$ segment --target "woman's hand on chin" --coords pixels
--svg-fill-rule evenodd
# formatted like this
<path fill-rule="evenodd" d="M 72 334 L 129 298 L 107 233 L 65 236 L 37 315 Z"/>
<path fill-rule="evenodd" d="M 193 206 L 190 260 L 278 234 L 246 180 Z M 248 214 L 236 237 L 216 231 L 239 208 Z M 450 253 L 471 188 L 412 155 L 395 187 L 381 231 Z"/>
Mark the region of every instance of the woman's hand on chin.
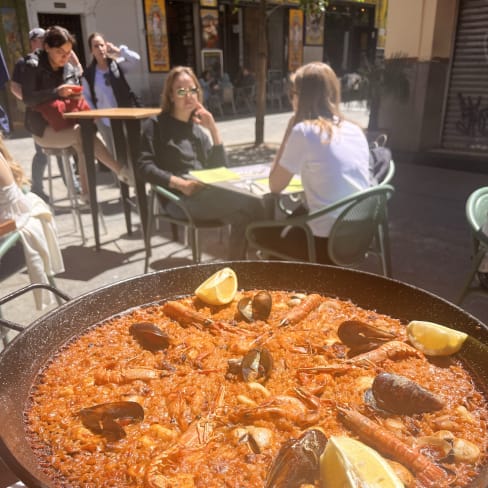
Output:
<path fill-rule="evenodd" d="M 210 130 L 215 126 L 215 121 L 212 114 L 199 102 L 196 105 L 196 107 L 192 113 L 192 121 L 197 124 Z"/>

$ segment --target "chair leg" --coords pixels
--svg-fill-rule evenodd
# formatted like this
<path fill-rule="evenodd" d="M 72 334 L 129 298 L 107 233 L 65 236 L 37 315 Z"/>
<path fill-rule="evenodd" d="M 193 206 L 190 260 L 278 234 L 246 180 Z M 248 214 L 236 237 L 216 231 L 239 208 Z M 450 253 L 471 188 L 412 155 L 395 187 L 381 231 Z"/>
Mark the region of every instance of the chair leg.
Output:
<path fill-rule="evenodd" d="M 198 238 L 198 232 L 196 228 L 191 226 L 192 227 L 188 227 L 189 236 L 191 243 L 192 255 L 194 263 L 199 263 L 200 261 L 200 256 Z"/>
<path fill-rule="evenodd" d="M 172 237 L 173 241 L 178 241 L 178 225 L 173 223 L 170 224 L 171 228 Z"/>
<path fill-rule="evenodd" d="M 481 262 L 486 252 L 486 249 L 480 249 L 474 257 L 472 261 L 472 266 L 470 271 L 466 279 L 463 287 L 461 292 L 456 301 L 456 305 L 460 305 L 468 293 L 471 284 L 475 276 Z"/>
<path fill-rule="evenodd" d="M 380 250 L 380 255 L 383 273 L 387 277 L 392 277 L 392 269 L 390 249 L 389 236 L 389 230 L 386 222 L 379 227 L 378 232 L 378 242 Z"/>
<path fill-rule="evenodd" d="M 151 250 L 151 240 L 152 228 L 154 217 L 154 203 L 155 195 L 152 191 L 149 199 L 148 212 L 146 230 L 146 240 L 147 244 L 146 251 L 144 269 L 144 274 L 148 273 L 149 259 L 152 253 Z"/>

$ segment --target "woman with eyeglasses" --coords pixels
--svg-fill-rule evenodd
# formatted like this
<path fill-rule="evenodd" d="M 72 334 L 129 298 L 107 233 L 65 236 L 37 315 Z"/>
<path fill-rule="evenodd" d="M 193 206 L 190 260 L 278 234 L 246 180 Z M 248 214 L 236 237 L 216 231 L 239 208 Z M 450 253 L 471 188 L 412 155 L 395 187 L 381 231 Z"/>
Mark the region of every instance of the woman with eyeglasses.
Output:
<path fill-rule="evenodd" d="M 128 83 L 125 75 L 137 69 L 140 64 L 140 55 L 124 45 L 118 47 L 111 42 L 107 42 L 102 34 L 95 32 L 88 37 L 88 43 L 93 59 L 89 66 L 85 69 L 83 81 L 83 94 L 91 108 L 98 108 L 131 107 L 141 105 Z M 99 130 L 110 150 L 114 155 L 114 145 L 112 132 L 109 119 L 103 118 L 96 121 Z"/>
<path fill-rule="evenodd" d="M 76 106 L 78 110 L 83 109 L 80 81 L 80 74 L 77 67 L 71 64 L 70 60 L 75 40 L 73 35 L 63 27 L 55 26 L 48 29 L 44 38 L 43 48 L 27 56 L 25 67 L 25 76 L 22 82 L 22 89 L 23 99 L 27 107 L 26 114 L 26 127 L 33 135 L 34 139 L 41 147 L 60 148 L 73 147 L 77 153 L 82 193 L 81 198 L 82 202 L 88 202 L 88 191 L 86 173 L 86 167 L 82 145 L 80 126 L 62 118 L 62 111 L 68 107 Z M 114 159 L 98 134 L 94 125 L 94 150 L 96 158 L 116 173 L 119 179 L 125 183 L 131 183 L 132 179 L 129 170 Z"/>
<path fill-rule="evenodd" d="M 149 119 L 144 122 L 140 157 L 138 161 L 138 173 L 144 181 L 165 187 L 178 193 L 185 202 L 186 207 L 196 220 L 220 220 L 231 225 L 231 231 L 229 247 L 229 259 L 240 259 L 245 257 L 246 244 L 245 235 L 245 226 L 252 220 L 257 220 L 260 208 L 258 203 L 250 202 L 247 198 L 213 187 L 207 186 L 187 176 L 190 170 L 222 166 L 226 164 L 226 157 L 220 134 L 213 116 L 202 104 L 202 91 L 196 75 L 191 68 L 180 66 L 172 69 L 168 74 L 162 94 L 162 112 L 157 118 Z M 162 202 L 167 212 L 175 218 L 186 218 L 178 206 L 168 202 Z M 203 128 L 209 130 L 209 137 Z"/>
<path fill-rule="evenodd" d="M 290 120 L 283 140 L 273 163 L 269 178 L 269 185 L 272 192 L 278 194 L 286 188 L 294 175 L 300 175 L 304 189 L 305 199 L 304 206 L 299 208 L 297 214 L 320 209 L 354 193 L 372 186 L 369 170 L 369 150 L 367 141 L 362 129 L 357 125 L 346 120 L 340 110 L 340 83 L 335 73 L 329 65 L 319 62 L 312 62 L 301 67 L 292 75 L 290 95 L 294 113 Z M 262 245 L 299 259 L 309 259 L 304 231 L 299 228 L 289 228 L 283 233 L 281 228 L 256 229 L 254 237 Z M 315 239 L 318 262 L 333 265 L 327 253 L 327 237 L 336 218 L 341 210 L 310 222 L 310 226 Z"/>

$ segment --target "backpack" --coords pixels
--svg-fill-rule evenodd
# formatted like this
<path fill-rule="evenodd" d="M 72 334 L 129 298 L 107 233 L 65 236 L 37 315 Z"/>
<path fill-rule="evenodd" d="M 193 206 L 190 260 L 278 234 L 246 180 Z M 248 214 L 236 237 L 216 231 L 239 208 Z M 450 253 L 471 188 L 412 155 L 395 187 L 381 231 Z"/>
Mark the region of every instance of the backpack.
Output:
<path fill-rule="evenodd" d="M 381 183 L 388 171 L 392 157 L 392 151 L 386 146 L 387 138 L 387 134 L 381 134 L 370 144 L 369 167 L 371 179 L 374 185 Z"/>

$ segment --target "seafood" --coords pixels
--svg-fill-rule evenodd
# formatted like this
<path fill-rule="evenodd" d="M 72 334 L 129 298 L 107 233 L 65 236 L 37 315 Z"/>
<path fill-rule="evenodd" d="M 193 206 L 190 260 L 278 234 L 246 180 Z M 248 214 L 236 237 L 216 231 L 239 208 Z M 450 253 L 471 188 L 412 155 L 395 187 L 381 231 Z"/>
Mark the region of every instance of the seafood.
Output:
<path fill-rule="evenodd" d="M 273 365 L 273 361 L 271 355 L 266 348 L 257 349 L 257 348 L 249 351 L 243 358 L 240 366 L 243 379 L 247 382 L 264 381 L 270 377 Z"/>
<path fill-rule="evenodd" d="M 294 325 L 302 320 L 311 312 L 319 306 L 322 300 L 321 296 L 317 294 L 311 294 L 306 296 L 299 304 L 294 306 L 282 319 L 279 325 L 282 326 Z"/>
<path fill-rule="evenodd" d="M 116 421 L 117 418 L 122 423 L 136 422 L 144 420 L 144 411 L 141 405 L 135 402 L 114 402 L 97 405 L 80 410 L 79 414 L 82 421 L 83 425 L 95 433 L 100 434 L 114 440 L 119 440 L 126 436 L 124 429 Z"/>
<path fill-rule="evenodd" d="M 141 322 L 139 323 L 135 323 L 131 325 L 129 331 L 139 342 L 144 348 L 153 351 L 165 349 L 170 345 L 169 336 L 164 332 L 153 324 L 148 322 Z"/>
<path fill-rule="evenodd" d="M 238 303 L 238 310 L 242 317 L 248 322 L 252 322 L 256 320 L 261 320 L 265 321 L 269 316 L 272 308 L 272 299 L 270 294 L 265 291 L 260 291 L 251 297 L 243 297 Z"/>
<path fill-rule="evenodd" d="M 320 457 L 325 448 L 327 442 L 327 438 L 321 429 L 308 429 L 297 439 L 291 439 L 283 444 L 273 462 L 266 479 L 265 488 L 300 488 L 301 484 L 308 483 L 312 484 L 319 478 L 320 470 Z"/>
<path fill-rule="evenodd" d="M 390 433 L 384 430 L 377 424 L 357 411 L 346 407 L 338 406 L 339 417 L 345 424 L 349 428 L 355 432 L 365 442 L 385 455 L 392 458 L 413 471 L 417 477 L 425 486 L 436 487 L 445 486 L 440 484 L 446 481 L 447 473 L 419 451 L 413 449 Z"/>
<path fill-rule="evenodd" d="M 155 369 L 145 368 L 126 368 L 118 370 L 102 369 L 94 371 L 94 376 L 95 384 L 100 385 L 111 383 L 120 384 L 128 383 L 139 380 L 144 381 L 148 381 L 160 378 L 162 373 L 161 371 Z"/>
<path fill-rule="evenodd" d="M 194 484 L 179 484 L 174 477 L 172 481 L 167 477 L 161 474 L 161 469 L 163 469 L 166 463 L 181 450 L 192 449 L 197 450 L 205 446 L 211 439 L 213 431 L 217 424 L 217 420 L 216 413 L 223 405 L 225 393 L 225 388 L 221 387 L 216 398 L 207 415 L 195 419 L 171 447 L 155 457 L 149 463 L 144 476 L 145 484 L 148 488 L 182 487 L 190 487 Z M 192 482 L 194 476 L 187 476 L 187 483 Z M 177 479 L 181 474 L 176 474 Z"/>
<path fill-rule="evenodd" d="M 290 395 L 277 395 L 268 399 L 262 403 L 255 407 L 247 408 L 238 410 L 231 416 L 237 421 L 245 420 L 246 422 L 251 420 L 281 418 L 301 426 L 307 426 L 315 424 L 319 420 L 320 416 L 317 410 L 309 409 L 306 404 L 302 400 Z"/>
<path fill-rule="evenodd" d="M 349 363 L 369 367 L 377 365 L 388 359 L 395 360 L 410 357 L 415 357 L 425 359 L 423 355 L 418 350 L 406 343 L 401 341 L 390 341 L 370 351 L 355 356 L 348 361 Z"/>
<path fill-rule="evenodd" d="M 343 322 L 339 325 L 337 333 L 339 338 L 343 343 L 351 348 L 355 352 L 365 352 L 377 347 L 383 343 L 395 339 L 395 334 L 380 328 L 364 322 L 356 320 L 348 320 Z"/>
<path fill-rule="evenodd" d="M 404 414 L 411 414 L 436 411 L 442 409 L 444 404 L 438 397 L 416 383 L 400 375 L 383 372 L 375 377 L 371 389 L 366 392 L 365 397 L 370 405 L 393 413 Z"/>
<path fill-rule="evenodd" d="M 192 309 L 191 308 L 176 301 L 168 301 L 163 304 L 163 311 L 167 316 L 176 321 L 183 326 L 193 326 L 199 329 L 205 328 L 209 329 L 212 333 L 217 334 L 224 332 L 241 335 L 252 335 L 252 333 L 244 329 L 229 325 L 219 321 L 215 321 L 201 313 Z"/>

